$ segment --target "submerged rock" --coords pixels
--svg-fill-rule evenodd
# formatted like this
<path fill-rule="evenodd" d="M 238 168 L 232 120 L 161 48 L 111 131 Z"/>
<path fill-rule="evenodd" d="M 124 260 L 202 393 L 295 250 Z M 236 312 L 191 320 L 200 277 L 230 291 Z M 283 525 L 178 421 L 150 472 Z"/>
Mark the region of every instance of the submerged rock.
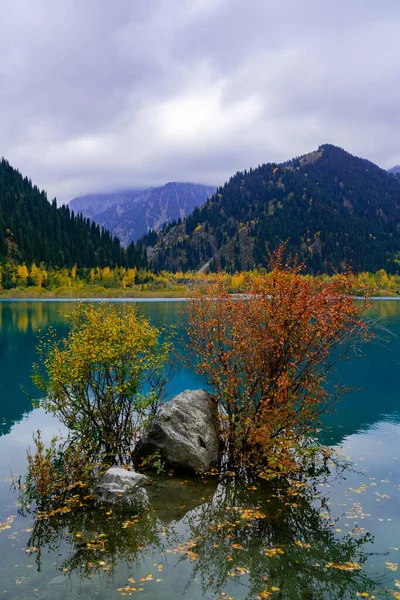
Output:
<path fill-rule="evenodd" d="M 151 425 L 146 435 L 141 438 L 136 449 L 136 456 L 141 460 L 158 451 L 167 465 L 184 470 L 198 472 L 203 472 L 219 460 L 219 427 L 217 407 L 215 402 L 209 393 L 204 390 L 186 390 L 162 406 L 161 410 Z"/>
<path fill-rule="evenodd" d="M 189 473 L 185 473 L 185 484 L 182 486 L 182 474 L 173 476 L 164 475 L 154 478 L 150 487 L 146 490 L 149 498 L 149 506 L 154 510 L 158 519 L 165 523 L 177 522 L 184 518 L 187 513 L 211 500 L 216 492 L 219 481 L 218 477 L 201 478 L 195 475 Z"/>
<path fill-rule="evenodd" d="M 124 494 L 128 492 L 136 491 L 144 485 L 148 481 L 148 477 L 132 470 L 131 471 L 118 467 L 111 467 L 106 471 L 96 489 L 98 493 Z"/>

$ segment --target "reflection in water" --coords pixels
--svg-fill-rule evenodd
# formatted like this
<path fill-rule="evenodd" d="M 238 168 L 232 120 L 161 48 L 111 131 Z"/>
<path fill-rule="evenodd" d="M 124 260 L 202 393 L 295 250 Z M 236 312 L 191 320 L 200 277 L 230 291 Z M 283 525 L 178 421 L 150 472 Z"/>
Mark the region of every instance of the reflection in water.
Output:
<path fill-rule="evenodd" d="M 55 328 L 59 338 L 65 337 L 68 329 L 67 318 L 77 301 L 65 302 L 0 302 L 0 346 L 1 358 L 0 381 L 0 436 L 8 433 L 13 425 L 21 419 L 23 415 L 32 410 L 32 405 L 28 395 L 36 396 L 37 392 L 31 383 L 30 378 L 32 365 L 36 359 L 36 349 L 38 332 L 42 331 L 50 325 Z M 138 303 L 138 310 L 150 318 L 154 325 L 169 324 L 179 325 L 181 334 L 185 317 L 181 314 L 185 303 L 159 302 L 161 303 Z M 190 370 L 182 369 L 172 380 L 169 391 L 171 395 L 178 393 L 184 389 L 188 388 L 204 387 L 204 381 Z M 121 311 L 125 311 L 129 303 L 125 302 L 120 304 Z"/>
<path fill-rule="evenodd" d="M 0 522 L 15 514 L 9 529 L 0 530 L 0 599 L 37 598 L 49 599 L 87 597 L 107 600 L 125 594 L 137 595 L 130 588 L 145 588 L 141 595 L 144 600 L 217 598 L 254 599 L 258 596 L 284 599 L 355 598 L 357 592 L 384 598 L 395 596 L 397 572 L 391 570 L 399 561 L 400 442 L 398 381 L 400 377 L 400 302 L 382 302 L 375 305 L 374 312 L 395 335 L 387 346 L 372 344 L 365 347 L 366 357 L 340 368 L 340 374 L 346 382 L 362 390 L 345 398 L 336 414 L 327 417 L 323 441 L 331 445 L 343 441 L 345 456 L 350 455 L 360 472 L 348 471 L 344 485 L 334 483 L 296 496 L 267 486 L 241 485 L 234 479 L 223 484 L 210 477 L 208 482 L 192 479 L 160 478 L 147 488 L 148 504 L 143 512 L 133 505 L 95 505 L 92 499 L 79 496 L 79 506 L 71 506 L 71 511 L 57 513 L 48 519 L 39 519 L 33 511 L 26 520 L 17 514 L 8 484 L 0 481 Z M 62 337 L 66 332 L 65 316 L 73 303 L 0 303 L 1 358 L 0 381 L 0 433 L 7 433 L 14 422 L 31 409 L 30 402 L 19 386 L 23 384 L 28 387 L 31 365 L 35 358 L 36 330 L 52 323 Z M 0 440 L 0 477 L 5 477 L 9 471 L 23 473 L 25 449 L 31 444 L 31 432 L 39 427 L 50 436 L 58 431 L 58 424 L 40 411 L 36 411 Z M 159 303 L 138 306 L 155 323 L 166 322 L 181 325 L 183 304 Z M 173 381 L 174 392 L 203 386 L 204 382 L 191 371 L 183 369 Z M 384 582 L 392 591 L 388 597 L 378 580 L 378 593 L 370 577 L 386 575 Z M 375 535 L 374 545 L 370 544 L 366 528 Z M 348 563 L 365 564 L 363 572 Z M 328 504 L 335 516 L 336 524 L 329 514 Z"/>
<path fill-rule="evenodd" d="M 381 319 L 380 323 L 392 333 L 388 343 L 383 344 L 374 342 L 363 347 L 365 356 L 349 364 L 341 363 L 337 376 L 357 391 L 346 396 L 338 406 L 336 412 L 327 416 L 324 421 L 325 429 L 322 441 L 329 444 L 339 443 L 343 437 L 379 420 L 383 415 L 393 414 L 396 419 L 399 409 L 397 389 L 397 383 L 400 378 L 400 302 L 384 301 L 375 303 L 370 316 Z M 63 337 L 67 331 L 66 316 L 77 302 L 0 302 L 0 345 L 1 359 L 0 380 L 0 435 L 7 433 L 13 424 L 32 408 L 30 401 L 21 389 L 21 384 L 33 395 L 34 390 L 30 382 L 31 365 L 35 360 L 35 348 L 37 341 L 37 330 L 51 325 L 55 327 L 59 336 Z M 178 340 L 183 333 L 185 302 L 158 302 L 154 303 L 137 303 L 138 310 L 148 316 L 153 324 L 173 324 L 177 326 Z M 171 395 L 178 393 L 185 389 L 192 389 L 205 386 L 204 380 L 189 369 L 183 367 L 172 380 L 169 391 Z M 124 311 L 128 303 L 124 302 L 120 306 Z"/>
<path fill-rule="evenodd" d="M 8 302 L 4 303 L 0 302 L 0 346 L 1 358 L 0 381 L 0 436 L 8 433 L 13 424 L 20 419 L 28 411 L 33 410 L 28 395 L 21 389 L 21 385 L 31 394 L 33 391 L 30 379 L 31 366 L 35 359 L 35 349 L 37 341 L 37 330 L 46 327 L 50 323 L 55 325 L 59 331 L 60 336 L 64 335 L 66 331 L 65 317 L 58 312 L 59 307 L 53 304 L 40 302 L 36 303 L 28 303 L 22 302 L 14 303 Z M 62 310 L 67 311 L 67 305 Z"/>
<path fill-rule="evenodd" d="M 365 546 L 371 539 L 370 535 L 355 529 L 353 535 L 339 536 L 335 532 L 335 521 L 330 517 L 327 502 L 315 485 L 287 489 L 251 482 L 240 482 L 233 477 L 222 483 L 210 476 L 208 480 L 192 479 L 159 478 L 146 488 L 148 499 L 144 508 L 142 499 L 103 504 L 85 492 L 73 497 L 70 502 L 54 505 L 44 513 L 37 512 L 27 545 L 28 552 L 34 557 L 37 569 L 45 568 L 43 562 L 49 550 L 59 556 L 56 568 L 62 575 L 60 581 L 69 586 L 69 597 L 73 597 L 95 578 L 100 590 L 128 595 L 142 588 L 151 594 L 150 598 L 223 598 L 226 591 L 233 593 L 235 599 L 267 598 L 272 593 L 280 591 L 279 598 L 320 600 L 356 597 L 356 592 L 373 594 L 378 585 L 361 570 L 368 556 Z M 163 582 L 167 571 L 173 578 L 172 587 L 155 585 Z"/>

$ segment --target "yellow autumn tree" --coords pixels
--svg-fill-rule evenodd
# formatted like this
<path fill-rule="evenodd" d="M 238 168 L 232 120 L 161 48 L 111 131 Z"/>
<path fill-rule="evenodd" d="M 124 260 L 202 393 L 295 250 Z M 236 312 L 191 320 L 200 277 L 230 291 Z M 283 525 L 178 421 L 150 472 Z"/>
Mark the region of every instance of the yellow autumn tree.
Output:
<path fill-rule="evenodd" d="M 28 269 L 25 264 L 18 266 L 16 275 L 17 285 L 24 287 L 27 285 L 29 273 Z"/>
<path fill-rule="evenodd" d="M 96 306 L 89 304 L 78 304 L 70 316 L 70 332 L 60 343 L 56 338 L 54 331 L 50 330 L 38 346 L 39 361 L 34 367 L 33 380 L 42 393 L 41 406 L 60 420 L 82 444 L 89 456 L 107 457 L 112 462 L 124 462 L 152 415 L 154 416 L 161 404 L 162 395 L 170 373 L 168 366 L 171 343 L 169 339 L 160 340 L 161 330 L 154 326 L 133 307 L 128 307 L 125 314 L 112 305 L 102 304 Z"/>
<path fill-rule="evenodd" d="M 33 263 L 30 270 L 30 278 L 34 284 L 36 286 L 41 288 L 43 284 L 45 277 L 48 273 L 41 268 L 42 267 L 37 267 L 35 263 Z"/>

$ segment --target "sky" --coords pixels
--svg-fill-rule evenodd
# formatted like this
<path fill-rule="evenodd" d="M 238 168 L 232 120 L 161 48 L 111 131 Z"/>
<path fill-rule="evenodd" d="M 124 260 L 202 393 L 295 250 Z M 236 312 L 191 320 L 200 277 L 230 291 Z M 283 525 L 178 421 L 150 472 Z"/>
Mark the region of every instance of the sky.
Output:
<path fill-rule="evenodd" d="M 332 143 L 389 169 L 400 162 L 400 0 L 117 0 L 0 0 L 0 154 L 60 204 L 85 193 L 161 185 L 171 180 L 221 185 L 235 172 L 267 162 L 279 162 L 311 151 L 324 143 Z"/>

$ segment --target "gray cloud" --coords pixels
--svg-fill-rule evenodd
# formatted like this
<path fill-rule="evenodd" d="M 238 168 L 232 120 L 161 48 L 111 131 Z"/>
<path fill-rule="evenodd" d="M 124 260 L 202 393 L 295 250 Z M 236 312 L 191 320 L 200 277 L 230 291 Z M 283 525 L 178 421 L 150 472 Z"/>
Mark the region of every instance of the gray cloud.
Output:
<path fill-rule="evenodd" d="M 399 129 L 400 125 L 400 3 L 396 0 L 337 0 L 333 2 L 285 0 L 120 0 L 0 0 L 0 151 L 12 164 L 62 202 L 82 193 L 131 186 L 162 184 L 171 179 L 220 184 L 236 171 L 268 161 L 280 161 L 308 151 L 325 142 L 335 143 L 386 168 L 400 163 Z"/>

